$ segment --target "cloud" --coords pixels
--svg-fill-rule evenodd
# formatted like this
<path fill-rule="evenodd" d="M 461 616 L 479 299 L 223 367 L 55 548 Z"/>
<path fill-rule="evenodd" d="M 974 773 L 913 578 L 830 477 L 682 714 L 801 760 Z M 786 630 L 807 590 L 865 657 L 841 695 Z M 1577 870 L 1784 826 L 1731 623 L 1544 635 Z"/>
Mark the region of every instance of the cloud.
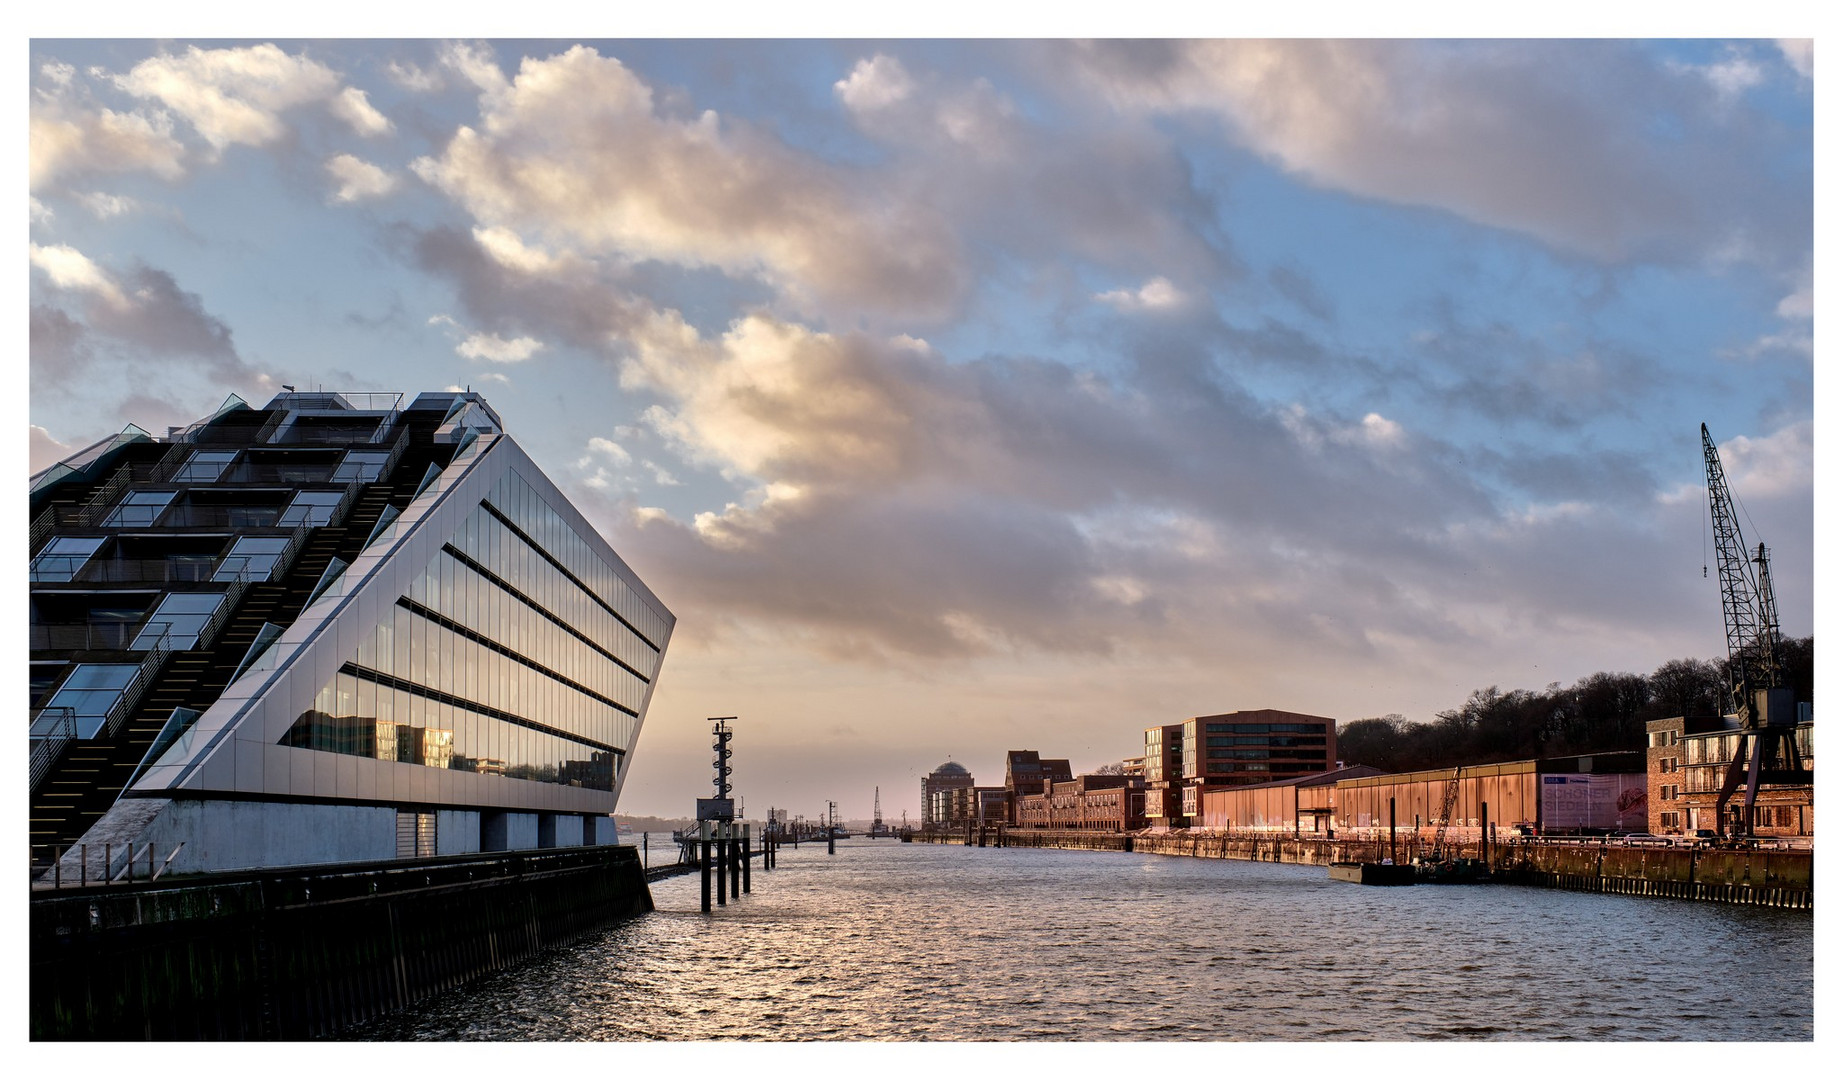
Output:
<path fill-rule="evenodd" d="M 953 229 L 923 202 L 892 197 L 865 178 L 815 161 L 750 128 L 721 121 L 713 111 L 682 119 L 663 113 L 649 85 L 619 62 L 581 45 L 547 59 L 523 59 L 517 77 L 508 82 L 481 49 L 456 46 L 446 61 L 482 90 L 480 124 L 459 128 L 440 155 L 415 160 L 413 171 L 469 211 L 483 230 L 499 228 L 631 262 L 650 259 L 764 279 L 798 302 L 831 304 L 854 310 L 939 316 L 965 287 Z"/>
<path fill-rule="evenodd" d="M 289 55 L 272 43 L 255 46 L 208 50 L 189 45 L 183 53 L 161 55 L 144 60 L 114 80 L 119 88 L 136 97 L 155 99 L 189 123 L 215 150 L 233 145 L 261 146 L 279 140 L 287 130 L 279 114 L 291 107 L 333 99 L 340 87 L 338 74 L 314 60 Z"/>
<path fill-rule="evenodd" d="M 489 333 L 474 333 L 456 347 L 456 353 L 466 358 L 498 363 L 518 363 L 528 359 L 544 347 L 543 343 L 529 337 L 520 337 L 508 340 Z"/>
<path fill-rule="evenodd" d="M 74 192 L 74 197 L 82 207 L 99 220 L 105 220 L 133 213 L 140 209 L 140 204 L 132 198 L 100 192 Z"/>
<path fill-rule="evenodd" d="M 899 60 L 883 54 L 878 54 L 872 58 L 859 61 L 849 75 L 834 84 L 834 90 L 846 107 L 855 113 L 875 112 L 908 98 L 917 86 Z"/>
<path fill-rule="evenodd" d="M 396 190 L 398 179 L 383 169 L 349 154 L 338 154 L 326 162 L 326 170 L 339 185 L 333 196 L 335 202 L 350 203 L 383 197 Z"/>
<path fill-rule="evenodd" d="M 228 325 L 205 310 L 201 297 L 181 289 L 170 273 L 141 264 L 115 271 L 100 265 L 75 249 L 64 245 L 31 245 L 30 258 L 51 286 L 71 299 L 78 316 L 48 304 L 35 304 L 32 318 L 34 375 L 56 381 L 70 372 L 73 361 L 85 358 L 104 340 L 113 348 L 143 361 L 152 355 L 198 363 L 215 379 L 241 386 L 261 378 L 238 357 Z"/>
<path fill-rule="evenodd" d="M 390 120 L 372 106 L 364 90 L 349 86 L 342 90 L 332 99 L 330 107 L 333 114 L 345 122 L 358 134 L 365 137 L 377 137 L 390 133 L 394 127 Z"/>
<path fill-rule="evenodd" d="M 174 137 L 171 117 L 164 112 L 120 112 L 107 108 L 90 108 L 67 93 L 68 80 L 57 84 L 56 92 L 34 92 L 30 107 L 28 172 L 31 191 L 44 191 L 60 180 L 100 172 L 146 171 L 167 180 L 176 180 L 185 174 L 183 145 Z"/>
<path fill-rule="evenodd" d="M 75 445 L 68 445 L 53 438 L 45 428 L 35 425 L 29 425 L 28 454 L 28 466 L 30 473 L 34 474 L 53 465 L 67 457 L 78 449 Z"/>
<path fill-rule="evenodd" d="M 85 369 L 93 357 L 85 326 L 65 312 L 51 305 L 34 303 L 29 310 L 29 360 L 34 383 L 65 384 Z"/>
<path fill-rule="evenodd" d="M 1183 306 L 1189 298 L 1167 279 L 1161 276 L 1148 280 L 1137 291 L 1115 290 L 1096 294 L 1095 299 L 1109 304 L 1122 311 L 1167 310 Z"/>
<path fill-rule="evenodd" d="M 1810 79 L 1813 73 L 1813 40 L 1808 38 L 1801 39 L 1778 39 L 1775 43 L 1785 61 L 1803 78 Z"/>
<path fill-rule="evenodd" d="M 126 306 L 127 300 L 120 288 L 110 276 L 80 251 L 65 245 L 53 245 L 42 247 L 34 243 L 29 246 L 29 257 L 32 265 L 43 271 L 53 286 L 60 289 L 93 294 L 118 307 Z"/>
<path fill-rule="evenodd" d="M 1717 446 L 1730 489 L 1736 497 L 1745 500 L 1773 499 L 1808 492 L 1814 483 L 1814 424 L 1809 420 L 1792 423 L 1763 436 L 1736 435 Z"/>
<path fill-rule="evenodd" d="M 442 89 L 445 85 L 437 72 L 426 70 L 413 63 L 393 60 L 386 64 L 385 71 L 388 78 L 399 87 L 417 93 L 429 93 Z"/>
<path fill-rule="evenodd" d="M 506 268 L 529 274 L 542 274 L 558 270 L 565 262 L 541 250 L 528 245 L 513 231 L 502 227 L 474 228 L 473 235 L 480 246 L 493 260 Z"/>
<path fill-rule="evenodd" d="M 1524 42 L 1485 46 L 1391 41 L 1107 41 L 1071 47 L 1062 55 L 1073 78 L 1129 114 L 1199 111 L 1219 116 L 1238 139 L 1285 169 L 1327 187 L 1400 203 L 1441 208 L 1482 224 L 1529 233 L 1559 248 L 1606 261 L 1702 258 L 1731 242 L 1734 232 L 1791 241 L 1810 232 L 1810 190 L 1805 180 L 1762 169 L 1778 128 L 1728 102 L 1758 75 L 1751 61 L 1737 55 L 1706 69 L 1673 70 L 1632 47 L 1610 44 Z"/>

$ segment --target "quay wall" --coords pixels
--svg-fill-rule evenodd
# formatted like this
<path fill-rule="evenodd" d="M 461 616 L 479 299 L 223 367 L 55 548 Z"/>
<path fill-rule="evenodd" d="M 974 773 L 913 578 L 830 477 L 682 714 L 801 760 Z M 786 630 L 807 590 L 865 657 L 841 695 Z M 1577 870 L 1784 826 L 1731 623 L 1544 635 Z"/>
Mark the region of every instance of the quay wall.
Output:
<path fill-rule="evenodd" d="M 1813 852 L 1806 850 L 1627 846 L 1618 842 L 1520 841 L 1489 846 L 1489 867 L 1498 881 L 1529 886 L 1803 909 L 1813 908 Z M 1387 839 L 1344 840 L 1183 831 L 1160 834 L 1136 834 L 1024 829 L 987 832 L 986 846 L 1125 851 L 1165 855 L 1322 865 L 1338 862 L 1379 862 L 1390 854 Z M 917 835 L 919 841 L 966 844 L 968 835 Z M 1394 852 L 1398 861 L 1407 861 L 1410 847 L 1403 841 Z"/>
<path fill-rule="evenodd" d="M 295 1040 L 326 1036 L 652 909 L 643 869 L 633 847 L 609 845 L 295 870 L 203 875 L 145 883 L 34 890 L 30 903 L 30 1038 L 35 1039 Z"/>

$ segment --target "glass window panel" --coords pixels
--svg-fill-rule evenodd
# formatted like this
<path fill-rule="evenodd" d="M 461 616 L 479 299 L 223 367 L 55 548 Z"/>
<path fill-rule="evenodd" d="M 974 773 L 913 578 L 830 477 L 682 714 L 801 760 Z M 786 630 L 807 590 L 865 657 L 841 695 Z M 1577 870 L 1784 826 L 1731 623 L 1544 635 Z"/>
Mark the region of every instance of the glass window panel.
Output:
<path fill-rule="evenodd" d="M 297 492 L 288 508 L 283 513 L 279 521 L 281 526 L 296 526 L 300 525 L 323 526 L 329 524 L 334 510 L 343 498 L 345 493 L 338 491 L 308 491 Z"/>
<path fill-rule="evenodd" d="M 200 450 L 194 452 L 173 478 L 178 481 L 192 483 L 205 483 L 217 481 L 225 469 L 237 457 L 237 450 Z"/>
<path fill-rule="evenodd" d="M 30 580 L 36 582 L 68 582 L 105 541 L 103 537 L 59 537 L 52 538 L 38 556 L 33 559 L 30 568 Z"/>
<path fill-rule="evenodd" d="M 150 527 L 176 495 L 175 491 L 130 491 L 105 521 L 105 525 L 113 527 Z"/>

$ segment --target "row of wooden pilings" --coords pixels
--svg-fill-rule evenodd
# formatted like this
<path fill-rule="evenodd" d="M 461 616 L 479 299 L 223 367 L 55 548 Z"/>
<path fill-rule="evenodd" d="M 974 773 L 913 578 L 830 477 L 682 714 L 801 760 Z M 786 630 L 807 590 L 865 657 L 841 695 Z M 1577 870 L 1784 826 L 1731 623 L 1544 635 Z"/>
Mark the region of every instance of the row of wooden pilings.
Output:
<path fill-rule="evenodd" d="M 1749 848 L 1649 847 L 1623 844 L 1613 837 L 1594 842 L 1522 838 L 1488 843 L 1483 853 L 1497 881 L 1536 887 L 1808 910 L 1814 906 L 1811 851 Z M 1335 839 L 1296 837 L 1272 833 L 1226 833 L 1187 829 L 1161 833 L 1124 833 L 989 827 L 984 836 L 987 846 L 1093 850 L 1320 865 L 1336 862 L 1381 862 L 1392 854 L 1387 836 Z M 917 834 L 918 841 L 977 845 L 982 833 L 957 830 Z M 1394 846 L 1397 858 L 1406 854 L 1405 844 Z"/>

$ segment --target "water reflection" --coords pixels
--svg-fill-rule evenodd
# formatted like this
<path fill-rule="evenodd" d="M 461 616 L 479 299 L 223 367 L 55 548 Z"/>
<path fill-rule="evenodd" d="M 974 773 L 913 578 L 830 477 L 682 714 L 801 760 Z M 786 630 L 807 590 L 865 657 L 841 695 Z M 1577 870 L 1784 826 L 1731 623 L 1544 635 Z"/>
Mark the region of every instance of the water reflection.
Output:
<path fill-rule="evenodd" d="M 698 912 L 698 880 L 688 875 L 653 884 L 657 912 L 352 1033 L 370 1039 L 708 1040 L 712 1039 L 1105 1040 L 1370 1039 L 1809 1040 L 1813 1035 L 1811 914 L 1509 887 L 1379 889 L 1329 882 L 1323 868 L 1109 853 L 985 849 L 853 840 L 828 859 L 823 843 L 785 850 L 780 870 L 754 873 L 754 894 L 706 916 Z M 654 833 L 648 846 L 655 864 L 673 857 L 669 838 Z M 1720 1006 L 1710 997 L 1711 957 L 1720 975 Z"/>

